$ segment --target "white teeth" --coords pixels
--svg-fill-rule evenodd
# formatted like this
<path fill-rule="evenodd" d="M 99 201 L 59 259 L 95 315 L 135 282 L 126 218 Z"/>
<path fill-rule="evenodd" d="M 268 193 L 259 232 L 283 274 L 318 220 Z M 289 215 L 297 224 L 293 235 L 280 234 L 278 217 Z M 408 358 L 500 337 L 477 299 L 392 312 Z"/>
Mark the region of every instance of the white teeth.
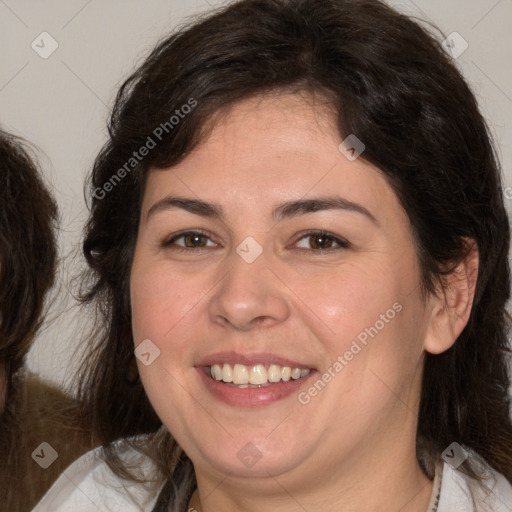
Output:
<path fill-rule="evenodd" d="M 248 384 L 249 382 L 249 372 L 245 366 L 240 364 L 235 364 L 233 368 L 233 383 L 237 385 L 244 384 Z"/>
<path fill-rule="evenodd" d="M 220 365 L 216 364 L 212 366 L 212 377 L 216 380 L 222 380 L 223 378 L 223 371 Z"/>
<path fill-rule="evenodd" d="M 268 381 L 272 383 L 280 382 L 281 378 L 281 367 L 277 365 L 271 364 L 269 367 L 267 374 L 268 376 Z"/>
<path fill-rule="evenodd" d="M 222 373 L 223 377 L 222 380 L 227 383 L 233 382 L 233 370 L 230 364 L 225 364 L 223 366 Z"/>
<path fill-rule="evenodd" d="M 263 365 L 259 364 L 253 366 L 250 372 L 249 383 L 255 385 L 261 385 L 267 383 L 267 370 Z"/>
<path fill-rule="evenodd" d="M 300 368 L 293 368 L 291 371 L 291 378 L 295 380 L 300 378 L 301 376 L 301 372 Z"/>
<path fill-rule="evenodd" d="M 262 364 L 253 365 L 251 368 L 241 364 L 236 364 L 233 366 L 229 364 L 213 364 L 210 368 L 210 376 L 215 380 L 234 384 L 241 388 L 260 386 L 266 386 L 271 383 L 286 382 L 304 377 L 311 373 L 309 369 L 294 368 L 287 366 L 282 367 L 278 365 L 274 364 L 269 365 L 268 369 Z"/>

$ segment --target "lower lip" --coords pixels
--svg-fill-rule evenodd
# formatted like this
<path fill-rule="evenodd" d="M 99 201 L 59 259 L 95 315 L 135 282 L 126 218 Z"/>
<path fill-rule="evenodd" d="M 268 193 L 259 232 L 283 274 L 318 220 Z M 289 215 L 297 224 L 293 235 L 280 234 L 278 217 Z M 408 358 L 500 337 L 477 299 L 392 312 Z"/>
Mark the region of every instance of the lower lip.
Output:
<path fill-rule="evenodd" d="M 288 397 L 293 394 L 298 394 L 300 389 L 316 372 L 312 371 L 306 376 L 296 380 L 291 380 L 287 382 L 281 382 L 258 388 L 238 388 L 213 379 L 206 374 L 204 368 L 197 368 L 200 376 L 209 391 L 217 398 L 230 405 L 237 406 L 252 407 L 266 405 L 273 403 Z"/>

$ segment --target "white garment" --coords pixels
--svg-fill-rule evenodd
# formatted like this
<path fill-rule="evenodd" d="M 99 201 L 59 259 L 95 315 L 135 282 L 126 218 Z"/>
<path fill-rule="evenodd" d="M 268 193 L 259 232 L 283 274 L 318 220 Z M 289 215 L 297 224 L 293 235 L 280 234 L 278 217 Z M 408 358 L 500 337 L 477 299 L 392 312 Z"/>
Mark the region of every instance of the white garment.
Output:
<path fill-rule="evenodd" d="M 152 485 L 132 484 L 121 479 L 114 474 L 101 457 L 101 449 L 97 448 L 85 454 L 70 465 L 61 475 L 37 505 L 32 512 L 150 512 L 156 503 L 160 489 L 149 492 Z M 144 459 L 135 451 L 124 450 L 122 454 L 122 460 L 129 461 L 151 480 L 154 476 L 154 467 L 149 459 Z"/>
<path fill-rule="evenodd" d="M 141 484 L 130 485 L 115 476 L 101 458 L 99 448 L 86 454 L 69 466 L 35 508 L 31 512 L 151 512 L 156 502 L 160 488 L 152 492 Z M 473 507 L 469 491 L 469 478 L 444 462 L 441 485 L 441 493 L 437 512 L 481 512 L 512 512 L 512 486 L 502 475 L 490 469 L 486 483 L 493 492 L 478 494 L 478 509 Z M 146 459 L 140 469 L 151 479 L 154 467 L 151 462 Z M 125 456 L 130 457 L 129 452 Z"/>
<path fill-rule="evenodd" d="M 508 482 L 504 476 L 489 468 L 486 471 L 484 485 L 486 486 L 479 485 L 468 477 L 448 464 L 444 462 L 440 498 L 437 512 L 512 512 L 512 485 Z M 473 500 L 469 491 L 470 487 L 473 492 L 476 509 L 473 505 Z"/>

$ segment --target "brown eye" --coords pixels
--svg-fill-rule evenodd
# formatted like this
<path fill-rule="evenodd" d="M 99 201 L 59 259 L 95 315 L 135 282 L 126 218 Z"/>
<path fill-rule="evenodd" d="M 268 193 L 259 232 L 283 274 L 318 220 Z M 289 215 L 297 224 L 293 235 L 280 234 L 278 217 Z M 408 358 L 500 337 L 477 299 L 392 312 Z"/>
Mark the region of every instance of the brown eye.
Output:
<path fill-rule="evenodd" d="M 297 242 L 297 246 L 302 249 L 313 249 L 315 252 L 325 250 L 337 250 L 347 248 L 351 245 L 348 242 L 336 236 L 322 232 L 312 232 L 306 234 Z"/>
<path fill-rule="evenodd" d="M 311 246 L 316 249 L 327 249 L 331 247 L 333 242 L 332 238 L 324 235 L 311 235 L 309 238 Z"/>
<path fill-rule="evenodd" d="M 191 233 L 189 234 L 183 235 L 183 239 L 186 247 L 204 247 L 206 244 L 206 238 L 205 236 L 200 234 Z"/>
<path fill-rule="evenodd" d="M 186 232 L 175 235 L 162 243 L 163 246 L 170 249 L 181 250 L 195 249 L 209 247 L 215 247 L 216 245 L 209 238 L 206 234 L 195 231 L 189 231 L 191 232 Z"/>

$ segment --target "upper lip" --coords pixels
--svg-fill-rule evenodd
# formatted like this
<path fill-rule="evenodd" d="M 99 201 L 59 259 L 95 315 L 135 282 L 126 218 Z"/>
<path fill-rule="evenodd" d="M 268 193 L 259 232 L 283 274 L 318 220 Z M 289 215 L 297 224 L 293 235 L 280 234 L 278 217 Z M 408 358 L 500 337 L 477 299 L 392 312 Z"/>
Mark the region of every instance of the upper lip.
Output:
<path fill-rule="evenodd" d="M 201 359 L 196 365 L 198 367 L 212 366 L 214 364 L 242 364 L 246 366 L 252 366 L 260 364 L 267 366 L 273 364 L 281 366 L 288 366 L 293 368 L 308 369 L 312 369 L 311 365 L 283 357 L 270 353 L 264 353 L 242 354 L 234 352 L 221 352 L 209 355 Z"/>

